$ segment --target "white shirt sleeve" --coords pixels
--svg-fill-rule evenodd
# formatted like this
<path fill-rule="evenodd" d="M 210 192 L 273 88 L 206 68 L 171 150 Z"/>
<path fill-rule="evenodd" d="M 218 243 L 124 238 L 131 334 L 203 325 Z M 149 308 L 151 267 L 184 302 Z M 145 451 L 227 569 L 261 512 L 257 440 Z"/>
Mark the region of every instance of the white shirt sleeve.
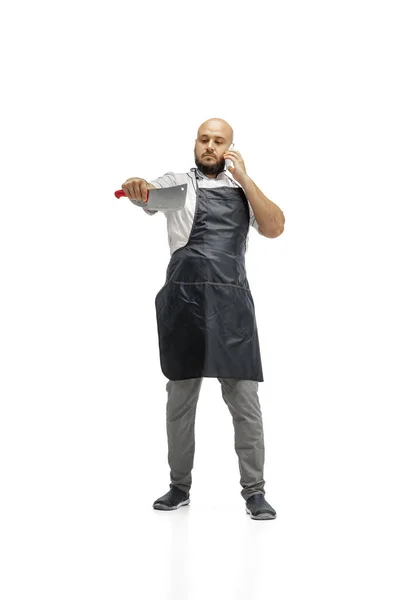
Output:
<path fill-rule="evenodd" d="M 259 228 L 252 208 L 249 202 L 248 202 L 250 214 L 250 225 L 256 229 L 258 231 Z"/>
<path fill-rule="evenodd" d="M 160 188 L 171 187 L 177 185 L 176 181 L 176 177 L 174 172 L 167 172 L 162 176 L 148 182 Z"/>

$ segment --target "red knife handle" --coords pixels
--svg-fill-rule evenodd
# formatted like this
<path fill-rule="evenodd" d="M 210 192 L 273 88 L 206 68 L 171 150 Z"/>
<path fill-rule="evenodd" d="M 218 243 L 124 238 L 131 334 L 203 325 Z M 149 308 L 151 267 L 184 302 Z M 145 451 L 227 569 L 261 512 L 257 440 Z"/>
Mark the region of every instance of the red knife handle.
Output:
<path fill-rule="evenodd" d="M 124 191 L 122 190 L 118 190 L 114 192 L 115 197 L 118 198 L 122 197 L 126 197 L 126 195 Z M 145 202 L 149 201 L 148 200 L 149 190 L 147 190 L 146 198 Z"/>

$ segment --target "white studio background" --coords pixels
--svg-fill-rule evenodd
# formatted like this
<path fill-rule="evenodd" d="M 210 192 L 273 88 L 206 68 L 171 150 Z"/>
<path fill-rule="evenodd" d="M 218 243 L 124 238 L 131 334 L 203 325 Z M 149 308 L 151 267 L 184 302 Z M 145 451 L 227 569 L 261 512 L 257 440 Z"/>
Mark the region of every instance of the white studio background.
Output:
<path fill-rule="evenodd" d="M 99 599 L 302 598 L 398 598 L 399 520 L 398 460 L 399 344 L 398 242 L 399 162 L 398 22 L 392 2 L 239 2 L 223 3 L 39 2 L 16 2 L 1 11 L 1 304 L 0 541 L 2 570 L 0 589 L 2 599 Z M 265 378 L 259 389 L 265 427 L 267 500 L 277 509 L 278 519 L 269 523 L 250 521 L 243 509 L 231 419 L 215 380 L 204 381 L 198 407 L 192 501 L 188 511 L 166 515 L 152 509 L 153 500 L 167 491 L 169 480 L 165 424 L 166 380 L 160 370 L 154 298 L 164 281 L 169 255 L 164 215 L 149 216 L 126 199 L 115 200 L 114 193 L 129 176 L 153 179 L 169 171 L 184 172 L 194 166 L 193 147 L 198 126 L 211 116 L 225 118 L 235 130 L 235 146 L 242 154 L 249 174 L 266 195 L 281 207 L 286 217 L 285 234 L 274 240 L 251 233 L 246 265 L 256 307 Z"/>

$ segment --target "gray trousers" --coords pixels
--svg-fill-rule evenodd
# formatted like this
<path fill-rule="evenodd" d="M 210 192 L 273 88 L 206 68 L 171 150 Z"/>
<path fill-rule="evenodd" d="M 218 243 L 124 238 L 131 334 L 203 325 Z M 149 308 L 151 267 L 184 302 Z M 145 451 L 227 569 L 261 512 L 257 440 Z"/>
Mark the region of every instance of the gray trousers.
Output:
<path fill-rule="evenodd" d="M 262 415 L 258 395 L 258 382 L 249 380 L 222 379 L 218 378 L 221 385 L 222 396 L 232 416 L 235 436 L 235 450 L 238 456 L 240 476 L 241 494 L 246 501 L 253 493 L 261 492 L 265 494 L 263 474 L 265 455 Z M 194 461 L 195 443 L 195 419 L 197 403 L 203 378 L 185 379 L 166 383 L 168 397 L 166 410 L 167 418 L 168 460 L 170 468 L 170 474 L 171 484 L 187 492 L 189 491 L 192 483 L 191 473 Z"/>

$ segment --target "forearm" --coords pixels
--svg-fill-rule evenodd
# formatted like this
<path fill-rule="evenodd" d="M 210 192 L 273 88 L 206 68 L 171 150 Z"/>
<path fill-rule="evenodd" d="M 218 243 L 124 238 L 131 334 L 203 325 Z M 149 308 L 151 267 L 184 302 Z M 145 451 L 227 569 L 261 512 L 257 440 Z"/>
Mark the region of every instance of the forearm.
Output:
<path fill-rule="evenodd" d="M 267 237 L 273 238 L 281 235 L 284 229 L 285 218 L 281 209 L 273 202 L 265 196 L 251 178 L 247 177 L 245 181 L 241 183 L 246 196 L 252 208 L 261 233 Z"/>

